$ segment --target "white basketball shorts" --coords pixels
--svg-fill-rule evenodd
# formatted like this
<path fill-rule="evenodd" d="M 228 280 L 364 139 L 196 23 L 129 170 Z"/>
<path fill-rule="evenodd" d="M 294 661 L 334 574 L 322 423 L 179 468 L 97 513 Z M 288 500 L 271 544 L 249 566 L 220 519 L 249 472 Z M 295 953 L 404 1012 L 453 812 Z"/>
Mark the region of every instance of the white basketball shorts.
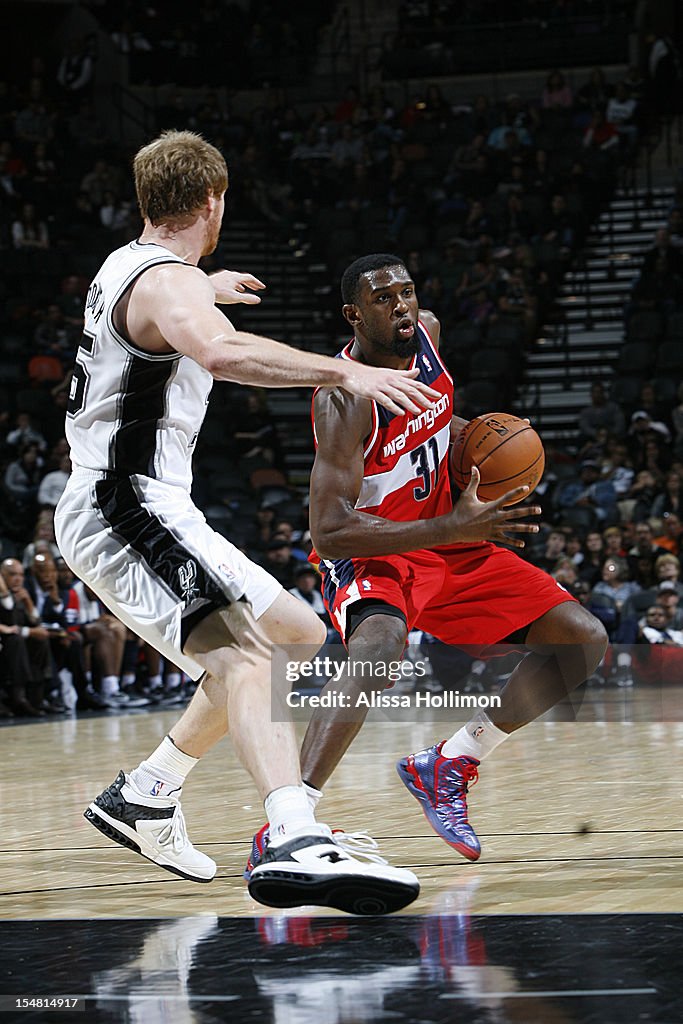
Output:
<path fill-rule="evenodd" d="M 55 533 L 60 552 L 74 573 L 88 585 L 115 616 L 195 680 L 205 671 L 196 661 L 181 652 L 191 629 L 206 615 L 243 597 L 250 603 L 256 620 L 269 608 L 283 589 L 277 581 L 225 538 L 211 529 L 184 489 L 141 476 L 124 477 L 75 468 L 55 512 Z"/>

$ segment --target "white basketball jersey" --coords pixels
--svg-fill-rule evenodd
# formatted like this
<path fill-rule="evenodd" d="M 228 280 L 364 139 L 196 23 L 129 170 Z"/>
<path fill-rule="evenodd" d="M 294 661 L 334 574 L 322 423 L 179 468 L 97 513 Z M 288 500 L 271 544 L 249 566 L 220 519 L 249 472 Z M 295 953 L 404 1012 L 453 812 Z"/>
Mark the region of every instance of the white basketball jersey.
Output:
<path fill-rule="evenodd" d="M 66 431 L 74 467 L 125 475 L 142 475 L 190 489 L 191 481 L 191 457 L 203 421 L 213 380 L 210 373 L 193 360 L 178 353 L 154 354 L 141 350 L 117 331 L 113 319 L 114 307 L 143 271 L 164 262 L 185 262 L 159 244 L 134 241 L 111 253 L 91 283 L 86 300 L 84 334 L 77 354 L 67 412 Z"/>

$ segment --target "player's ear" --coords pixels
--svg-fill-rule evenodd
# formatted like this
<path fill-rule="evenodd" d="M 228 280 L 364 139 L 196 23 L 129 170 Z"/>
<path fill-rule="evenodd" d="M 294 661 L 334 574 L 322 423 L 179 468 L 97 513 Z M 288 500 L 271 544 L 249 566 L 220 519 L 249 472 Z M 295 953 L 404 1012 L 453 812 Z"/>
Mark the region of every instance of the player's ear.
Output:
<path fill-rule="evenodd" d="M 355 327 L 363 321 L 358 308 L 355 304 L 345 304 L 342 308 L 342 314 L 351 326 Z"/>

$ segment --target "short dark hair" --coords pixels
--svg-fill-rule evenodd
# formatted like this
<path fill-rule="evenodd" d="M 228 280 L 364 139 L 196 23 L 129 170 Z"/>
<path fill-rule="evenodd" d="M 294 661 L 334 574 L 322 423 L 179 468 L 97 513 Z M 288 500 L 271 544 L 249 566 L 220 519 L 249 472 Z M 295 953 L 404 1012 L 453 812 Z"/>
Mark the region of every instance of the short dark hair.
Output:
<path fill-rule="evenodd" d="M 347 267 L 342 276 L 341 283 L 342 300 L 345 305 L 357 302 L 359 297 L 359 288 L 360 278 L 365 274 L 388 267 L 399 266 L 405 268 L 405 261 L 396 255 L 385 253 L 366 255 L 356 260 Z"/>

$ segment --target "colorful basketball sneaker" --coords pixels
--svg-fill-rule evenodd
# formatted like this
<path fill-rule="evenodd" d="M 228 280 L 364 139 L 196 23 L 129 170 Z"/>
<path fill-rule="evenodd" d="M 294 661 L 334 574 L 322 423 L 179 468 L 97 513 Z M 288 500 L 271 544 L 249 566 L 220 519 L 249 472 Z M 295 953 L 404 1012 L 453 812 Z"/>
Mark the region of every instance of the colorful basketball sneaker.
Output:
<path fill-rule="evenodd" d="M 413 902 L 419 894 L 419 881 L 411 871 L 390 866 L 378 856 L 370 863 L 364 863 L 348 854 L 337 842 L 327 827 L 319 824 L 311 834 L 293 836 L 276 845 L 267 842 L 259 864 L 252 869 L 248 884 L 249 892 L 253 899 L 270 907 L 285 908 L 306 905 L 324 906 L 359 915 L 377 915 L 395 912 Z"/>
<path fill-rule="evenodd" d="M 180 803 L 180 789 L 166 796 L 154 796 L 140 793 L 122 770 L 114 782 L 91 803 L 84 813 L 85 818 L 108 838 L 138 853 L 169 871 L 188 879 L 199 882 L 210 882 L 216 874 L 216 862 L 193 847 L 187 835 Z"/>
<path fill-rule="evenodd" d="M 481 855 L 480 843 L 468 820 L 467 799 L 468 785 L 477 781 L 479 760 L 468 756 L 462 756 L 450 759 L 440 755 L 443 742 L 402 759 L 396 766 L 399 776 L 408 789 L 421 803 L 423 811 L 432 828 L 452 847 L 469 860 L 476 861 Z"/>
<path fill-rule="evenodd" d="M 243 874 L 244 879 L 248 881 L 251 875 L 252 870 L 260 863 L 264 850 L 269 839 L 269 823 L 265 823 L 257 832 L 253 837 L 252 846 Z"/>

